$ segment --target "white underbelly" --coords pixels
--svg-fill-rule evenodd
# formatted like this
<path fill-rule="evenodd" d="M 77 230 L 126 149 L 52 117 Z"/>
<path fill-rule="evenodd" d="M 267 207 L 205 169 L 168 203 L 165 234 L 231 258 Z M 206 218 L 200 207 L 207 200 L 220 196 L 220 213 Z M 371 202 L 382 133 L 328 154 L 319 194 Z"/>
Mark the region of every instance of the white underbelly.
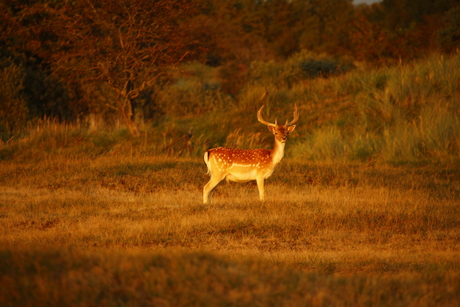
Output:
<path fill-rule="evenodd" d="M 237 182 L 245 182 L 249 181 L 256 180 L 256 176 L 257 174 L 256 170 L 252 170 L 254 171 L 250 171 L 242 173 L 241 172 L 237 173 L 229 173 L 226 178 L 227 180 Z"/>
<path fill-rule="evenodd" d="M 237 182 L 246 182 L 251 181 L 256 179 L 258 175 L 262 175 L 265 179 L 271 176 L 274 170 L 274 169 L 266 171 L 267 172 L 261 173 L 261 169 L 257 169 L 252 165 L 242 165 L 234 164 L 230 169 L 229 173 L 226 178 L 227 180 Z"/>

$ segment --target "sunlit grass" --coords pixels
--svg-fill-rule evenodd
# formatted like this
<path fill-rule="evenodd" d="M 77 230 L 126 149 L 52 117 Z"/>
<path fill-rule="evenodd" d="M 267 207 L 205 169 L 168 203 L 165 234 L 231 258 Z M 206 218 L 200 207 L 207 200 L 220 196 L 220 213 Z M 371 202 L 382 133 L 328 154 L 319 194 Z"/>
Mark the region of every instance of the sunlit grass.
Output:
<path fill-rule="evenodd" d="M 2 284 L 9 284 L 0 293 L 0 301 L 15 304 L 85 304 L 93 300 L 102 304 L 121 302 L 128 304 L 201 305 L 229 304 L 242 305 L 275 303 L 280 304 L 409 305 L 424 301 L 427 305 L 459 303 L 460 263 L 458 256 L 460 243 L 460 172 L 455 165 L 393 167 L 383 164 L 309 164 L 293 159 L 284 160 L 266 184 L 266 202 L 259 203 L 255 184 L 222 184 L 217 187 L 212 204 L 201 205 L 203 184 L 208 180 L 204 164 L 198 159 L 157 157 L 105 156 L 92 159 L 68 159 L 57 155 L 52 159 L 43 159 L 38 162 L 17 161 L 3 162 L 0 185 L 0 235 Z"/>

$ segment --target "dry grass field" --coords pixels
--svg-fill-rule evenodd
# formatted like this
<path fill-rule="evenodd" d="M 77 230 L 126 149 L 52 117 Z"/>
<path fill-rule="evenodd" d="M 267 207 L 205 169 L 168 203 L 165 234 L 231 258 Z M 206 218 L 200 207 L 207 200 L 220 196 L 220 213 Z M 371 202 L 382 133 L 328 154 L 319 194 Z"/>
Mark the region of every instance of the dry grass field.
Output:
<path fill-rule="evenodd" d="M 394 166 L 384 164 L 368 165 L 364 163 L 329 164 L 307 163 L 298 159 L 285 159 L 266 183 L 266 203 L 259 202 L 256 184 L 221 183 L 214 192 L 212 204 L 202 205 L 202 188 L 208 179 L 204 163 L 199 158 L 184 158 L 105 155 L 93 158 L 71 158 L 57 154 L 35 159 L 0 161 L 0 305 L 5 306 L 67 306 L 71 305 L 100 306 L 331 306 L 460 306 L 460 165 L 454 163 Z"/>

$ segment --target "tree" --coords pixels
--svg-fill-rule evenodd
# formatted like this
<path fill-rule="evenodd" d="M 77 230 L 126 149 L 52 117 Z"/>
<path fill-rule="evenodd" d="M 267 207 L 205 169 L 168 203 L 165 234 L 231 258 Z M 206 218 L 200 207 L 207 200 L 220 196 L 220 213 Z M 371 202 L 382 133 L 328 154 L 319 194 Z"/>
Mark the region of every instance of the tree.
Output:
<path fill-rule="evenodd" d="M 353 20 L 353 6 L 351 0 L 312 0 L 308 1 L 298 0 L 293 3 L 299 2 L 304 6 L 302 16 L 300 16 L 297 27 L 301 27 L 301 34 L 299 38 L 301 48 L 320 53 L 323 52 L 333 55 L 341 55 L 346 54 L 350 47 L 350 39 L 349 35 Z"/>
<path fill-rule="evenodd" d="M 373 6 L 373 10 L 366 14 L 369 21 L 385 30 L 390 38 L 392 45 L 397 46 L 399 50 L 395 53 L 396 57 L 409 59 L 419 57 L 434 49 L 435 45 L 436 34 L 442 25 L 442 18 L 448 10 L 459 5 L 460 0 L 385 0 Z"/>
<path fill-rule="evenodd" d="M 259 20 L 261 36 L 268 42 L 272 50 L 281 58 L 288 58 L 303 49 L 319 53 L 325 53 L 337 55 L 343 55 L 349 47 L 349 35 L 353 14 L 353 6 L 351 0 L 269 0 L 265 1 L 258 1 L 257 11 L 260 16 Z"/>
<path fill-rule="evenodd" d="M 445 25 L 437 34 L 437 40 L 440 47 L 443 51 L 448 53 L 460 50 L 460 5 L 450 10 L 446 13 L 445 20 Z"/>
<path fill-rule="evenodd" d="M 224 1 L 220 0 L 194 0 L 198 4 L 201 11 L 196 17 L 192 19 L 189 25 L 193 31 L 203 38 L 207 45 L 207 58 L 208 64 L 215 66 L 235 62 L 239 65 L 248 65 L 254 60 L 266 60 L 272 56 L 258 30 L 259 21 L 253 13 L 256 5 L 256 1 L 244 0 L 237 1 L 237 0 Z"/>
<path fill-rule="evenodd" d="M 396 59 L 400 56 L 400 45 L 396 39 L 392 37 L 391 33 L 378 25 L 372 23 L 363 15 L 358 15 L 353 24 L 354 27 L 351 36 L 352 48 L 354 56 L 357 59 L 381 64 Z"/>
<path fill-rule="evenodd" d="M 37 45 L 36 53 L 50 63 L 53 71 L 66 83 L 83 91 L 83 99 L 97 95 L 104 107 L 116 110 L 133 136 L 141 135 L 134 119 L 133 103 L 135 98 L 159 76 L 163 73 L 162 68 L 168 65 L 176 64 L 192 56 L 197 49 L 196 42 L 192 40 L 186 28 L 181 26 L 191 8 L 187 0 L 160 0 L 156 1 L 144 0 L 109 0 L 103 1 L 88 0 L 84 1 L 67 1 L 59 5 L 52 2 L 40 3 L 29 9 L 29 14 L 35 18 L 37 26 L 29 26 L 29 33 L 36 31 L 35 36 L 29 44 Z"/>
<path fill-rule="evenodd" d="M 21 94 L 24 87 L 23 84 L 23 77 L 24 73 L 22 67 L 17 65 L 10 59 L 0 60 L 0 135 L 9 133 L 22 127 L 27 118 L 27 110 L 26 103 Z"/>
<path fill-rule="evenodd" d="M 191 20 L 188 25 L 196 35 L 200 37 L 203 42 L 206 42 L 206 51 L 204 54 L 207 65 L 219 67 L 218 74 L 221 81 L 221 88 L 224 92 L 237 97 L 239 92 L 245 83 L 247 78 L 247 69 L 252 61 L 257 60 L 268 60 L 274 57 L 266 42 L 261 35 L 260 26 L 260 20 L 257 12 L 258 2 L 251 0 L 233 0 L 229 1 L 215 0 L 194 0 L 200 9 L 200 13 Z"/>

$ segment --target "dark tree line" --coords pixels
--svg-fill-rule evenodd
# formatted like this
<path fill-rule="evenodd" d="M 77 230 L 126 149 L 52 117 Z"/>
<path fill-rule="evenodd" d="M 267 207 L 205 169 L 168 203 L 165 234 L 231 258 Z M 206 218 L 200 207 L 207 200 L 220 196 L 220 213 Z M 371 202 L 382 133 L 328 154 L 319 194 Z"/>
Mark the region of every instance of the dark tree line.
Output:
<path fill-rule="evenodd" d="M 29 119 L 47 116 L 64 120 L 70 120 L 93 113 L 116 112 L 134 136 L 140 135 L 133 118 L 137 96 L 155 84 L 166 84 L 171 71 L 170 67 L 185 61 L 196 60 L 211 66 L 219 67 L 224 91 L 236 94 L 245 78 L 245 70 L 253 61 L 284 60 L 303 50 L 338 58 L 343 57 L 377 64 L 383 64 L 402 59 L 414 59 L 433 51 L 454 52 L 458 50 L 460 37 L 459 0 L 385 0 L 373 5 L 354 6 L 351 0 L 138 0 L 75 0 L 53 1 L 4 0 L 0 4 L 0 110 L 0 131 L 12 131 L 20 127 Z"/>

